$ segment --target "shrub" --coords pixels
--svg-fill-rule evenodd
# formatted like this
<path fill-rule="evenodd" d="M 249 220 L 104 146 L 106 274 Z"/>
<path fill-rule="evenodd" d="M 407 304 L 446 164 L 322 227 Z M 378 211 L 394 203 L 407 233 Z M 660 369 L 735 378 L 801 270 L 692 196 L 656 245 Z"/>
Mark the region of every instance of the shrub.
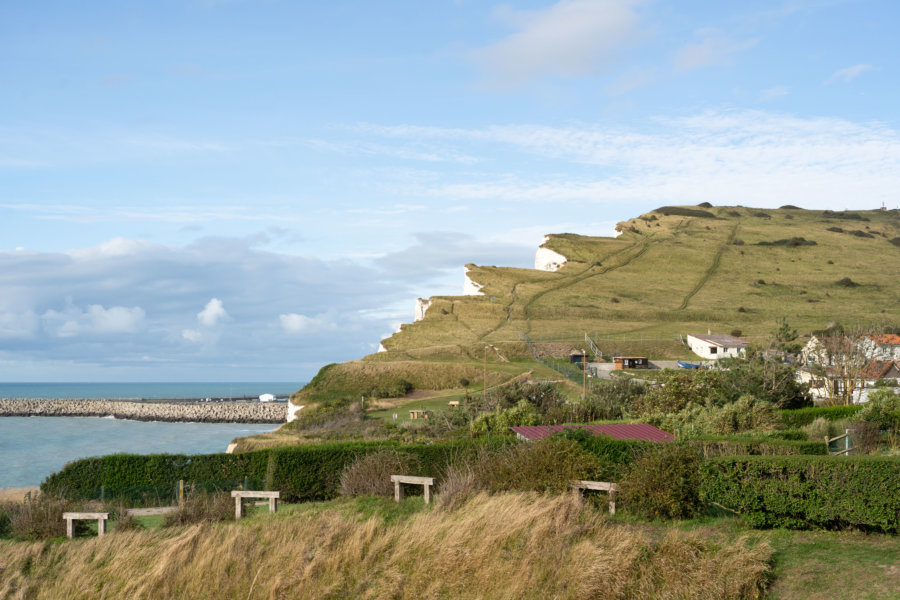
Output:
<path fill-rule="evenodd" d="M 698 449 L 704 457 L 727 456 L 755 456 L 760 455 L 769 456 L 792 455 L 827 455 L 827 450 L 824 442 L 791 440 L 783 440 L 753 435 L 754 436 L 703 436 L 689 440 L 690 445 Z"/>
<path fill-rule="evenodd" d="M 115 531 L 117 532 L 132 531 L 144 529 L 144 525 L 134 517 L 134 515 L 123 510 L 118 515 L 115 521 Z"/>
<path fill-rule="evenodd" d="M 166 514 L 161 524 L 165 527 L 204 523 L 220 522 L 234 519 L 235 509 L 235 502 L 229 493 L 221 492 L 208 493 L 191 489 L 185 495 L 184 500 L 177 510 Z"/>
<path fill-rule="evenodd" d="M 860 454 L 870 454 L 876 450 L 878 442 L 879 426 L 875 423 L 863 421 L 859 422 L 851 423 L 847 429 L 856 451 Z"/>
<path fill-rule="evenodd" d="M 689 208 L 670 206 L 662 207 L 654 211 L 667 216 L 680 216 L 704 218 L 709 218 L 714 219 L 717 217 L 714 214 L 708 211 Z"/>
<path fill-rule="evenodd" d="M 394 486 L 390 479 L 391 475 L 401 475 L 409 473 L 411 460 L 409 455 L 401 453 L 393 449 L 384 449 L 366 454 L 344 467 L 340 477 L 340 488 L 341 494 L 347 496 L 372 495 L 391 496 L 394 490 Z"/>
<path fill-rule="evenodd" d="M 494 457 L 489 457 L 482 452 L 476 464 L 476 481 L 492 492 L 509 491 L 531 491 L 560 493 L 569 490 L 572 481 L 580 479 L 593 479 L 597 472 L 597 461 L 588 454 L 573 440 L 552 438 L 531 442 L 523 442 L 504 448 Z"/>
<path fill-rule="evenodd" d="M 834 421 L 855 415 L 863 407 L 860 405 L 847 405 L 843 406 L 815 407 L 807 407 L 795 409 L 786 409 L 780 411 L 782 421 L 785 426 L 789 428 L 799 428 L 812 423 L 817 417 L 822 417 L 830 421 Z"/>
<path fill-rule="evenodd" d="M 702 498 L 739 512 L 753 527 L 773 527 L 843 529 L 848 527 L 890 533 L 900 532 L 900 460 L 882 457 L 779 456 L 775 457 L 735 457 L 710 459 L 701 464 Z"/>
<path fill-rule="evenodd" d="M 523 398 L 514 408 L 501 409 L 493 413 L 486 413 L 477 417 L 470 425 L 471 431 L 476 434 L 495 433 L 503 433 L 513 426 L 536 425 L 541 422 L 540 415 L 535 407 Z"/>
<path fill-rule="evenodd" d="M 0 517 L 0 535 L 5 528 L 7 534 L 15 537 L 29 539 L 48 539 L 66 536 L 66 524 L 62 516 L 64 512 L 73 511 L 76 507 L 72 502 L 43 494 L 36 500 L 25 503 L 5 503 L 0 510 L 6 517 Z M 75 521 L 76 533 L 88 527 L 86 523 L 82 521 Z"/>
<path fill-rule="evenodd" d="M 470 463 L 463 460 L 451 464 L 447 466 L 440 481 L 436 502 L 437 507 L 452 510 L 462 505 L 479 491 L 479 486 L 475 476 L 475 472 Z"/>
<path fill-rule="evenodd" d="M 695 451 L 689 447 L 677 444 L 664 444 L 646 453 L 635 461 L 628 470 L 624 481 L 620 483 L 622 504 L 629 510 L 647 518 L 666 518 L 670 519 L 689 518 L 697 514 L 701 508 L 699 495 L 700 485 L 699 468 L 700 460 Z"/>
<path fill-rule="evenodd" d="M 812 440 L 821 440 L 827 437 L 835 437 L 835 430 L 832 421 L 820 416 L 815 418 L 812 422 L 802 427 L 802 429 L 808 436 Z"/>

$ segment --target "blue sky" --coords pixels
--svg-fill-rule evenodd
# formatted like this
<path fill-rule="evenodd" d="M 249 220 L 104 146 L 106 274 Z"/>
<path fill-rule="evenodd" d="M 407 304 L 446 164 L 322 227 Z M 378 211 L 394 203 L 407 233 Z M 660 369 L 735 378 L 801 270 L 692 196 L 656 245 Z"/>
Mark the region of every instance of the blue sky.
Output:
<path fill-rule="evenodd" d="M 794 205 L 825 209 L 897 207 L 900 178 L 900 123 L 897 116 L 900 5 L 891 1 L 785 0 L 752 3 L 648 0 L 308 2 L 270 0 L 36 1 L 0 5 L 0 380 L 303 380 L 325 363 L 362 357 L 412 315 L 415 297 L 461 293 L 464 263 L 530 266 L 543 233 L 613 234 L 614 223 L 666 204 Z"/>

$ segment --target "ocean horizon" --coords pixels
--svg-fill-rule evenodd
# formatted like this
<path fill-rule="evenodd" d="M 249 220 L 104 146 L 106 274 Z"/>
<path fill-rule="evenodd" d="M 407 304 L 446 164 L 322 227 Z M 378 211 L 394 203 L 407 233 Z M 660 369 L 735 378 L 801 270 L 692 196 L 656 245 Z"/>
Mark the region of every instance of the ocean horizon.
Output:
<path fill-rule="evenodd" d="M 278 424 L 142 422 L 106 417 L 0 417 L 0 488 L 35 486 L 73 460 L 116 453 L 151 454 L 199 454 L 223 452 L 234 438 L 255 435 L 277 429 Z M 0 398 L 92 399 L 145 398 L 227 398 L 231 396 L 258 396 L 267 392 L 283 399 L 304 386 L 299 382 L 200 382 L 112 383 L 60 382 L 46 383 L 8 382 L 0 384 Z"/>
<path fill-rule="evenodd" d="M 58 399 L 74 398 L 87 399 L 130 399 L 141 398 L 148 399 L 171 398 L 223 398 L 249 396 L 257 397 L 262 394 L 271 393 L 282 399 L 304 387 L 305 382 L 0 382 L 0 398 L 35 398 Z"/>

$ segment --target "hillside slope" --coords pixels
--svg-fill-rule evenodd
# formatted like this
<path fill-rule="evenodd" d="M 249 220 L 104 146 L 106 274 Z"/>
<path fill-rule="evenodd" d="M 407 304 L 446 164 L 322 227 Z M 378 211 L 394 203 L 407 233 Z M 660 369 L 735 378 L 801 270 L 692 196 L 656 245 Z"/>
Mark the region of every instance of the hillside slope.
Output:
<path fill-rule="evenodd" d="M 384 351 L 332 369 L 344 382 L 358 372 L 387 369 L 412 373 L 407 379 L 419 388 L 413 379 L 450 362 L 470 366 L 440 383 L 451 385 L 461 377 L 474 378 L 484 363 L 498 374 L 492 381 L 514 376 L 509 364 L 532 359 L 525 337 L 549 354 L 559 355 L 584 346 L 587 333 L 605 353 L 640 353 L 656 358 L 680 358 L 693 356 L 680 342 L 682 335 L 694 332 L 728 333 L 737 330 L 752 341 L 769 335 L 783 316 L 802 333 L 825 327 L 832 321 L 848 324 L 888 324 L 900 316 L 900 211 L 821 211 L 792 208 L 768 209 L 702 206 L 663 207 L 618 224 L 616 238 L 590 237 L 571 234 L 549 235 L 542 246 L 567 259 L 556 271 L 467 265 L 467 278 L 480 286 L 481 295 L 431 297 L 423 319 L 402 326 L 400 331 L 382 342 Z"/>

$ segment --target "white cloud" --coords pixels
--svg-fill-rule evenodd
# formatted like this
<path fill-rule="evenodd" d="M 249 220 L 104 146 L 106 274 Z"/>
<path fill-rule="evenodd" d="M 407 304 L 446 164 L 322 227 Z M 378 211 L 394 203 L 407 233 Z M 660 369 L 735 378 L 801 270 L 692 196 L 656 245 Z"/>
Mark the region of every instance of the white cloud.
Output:
<path fill-rule="evenodd" d="M 91 305 L 88 309 L 92 330 L 103 333 L 127 333 L 136 331 L 142 324 L 145 318 L 145 311 L 139 307 L 128 308 L 117 306 L 106 309 L 99 305 Z"/>
<path fill-rule="evenodd" d="M 472 56 L 491 74 L 491 82 L 500 85 L 520 85 L 532 79 L 548 75 L 576 78 L 595 74 L 601 72 L 617 61 L 620 48 L 633 42 L 638 33 L 638 16 L 635 9 L 640 0 L 562 0 L 543 10 L 519 11 L 506 7 L 499 9 L 495 16 L 517 31 L 505 39 L 475 51 Z"/>
<path fill-rule="evenodd" d="M 709 202 L 716 204 L 777 205 L 788 203 L 815 208 L 844 209 L 851 198 L 864 198 L 873 206 L 897 204 L 891 191 L 900 187 L 900 132 L 882 123 L 856 123 L 834 118 L 803 118 L 763 111 L 724 111 L 673 119 L 657 117 L 640 129 L 587 125 L 558 128 L 526 125 L 499 126 L 475 129 L 411 127 L 381 128 L 383 137 L 417 136 L 443 140 L 448 144 L 482 145 L 483 153 L 518 152 L 527 157 L 539 156 L 552 165 L 545 171 L 476 174 L 427 182 L 402 182 L 396 192 L 418 197 L 437 197 L 453 202 L 492 200 L 546 204 L 575 199 L 594 204 L 627 200 L 649 205 Z M 580 176 L 558 175 L 560 169 L 549 160 L 583 165 Z M 367 129 L 367 134 L 377 134 L 378 129 Z"/>
<path fill-rule="evenodd" d="M 184 329 L 182 332 L 182 336 L 185 340 L 196 343 L 202 340 L 203 335 L 201 331 L 194 329 Z"/>
<path fill-rule="evenodd" d="M 227 317 L 228 315 L 224 308 L 222 301 L 216 298 L 212 298 L 207 304 L 204 309 L 197 314 L 198 320 L 204 325 L 208 327 L 212 327 L 216 325 L 218 321 Z"/>
<path fill-rule="evenodd" d="M 840 69 L 836 71 L 822 83 L 825 85 L 830 85 L 836 83 L 848 83 L 857 78 L 862 74 L 867 71 L 873 70 L 875 68 L 870 64 L 858 64 L 856 65 Z"/>
<path fill-rule="evenodd" d="M 85 310 L 67 301 L 66 307 L 60 311 L 53 309 L 46 310 L 41 317 L 45 329 L 53 335 L 62 338 L 69 338 L 82 335 L 135 333 L 143 326 L 146 315 L 144 310 L 140 307 L 131 307 L 114 306 L 106 308 L 98 304 L 91 305 Z"/>
<path fill-rule="evenodd" d="M 296 313 L 289 313 L 279 315 L 280 324 L 283 330 L 291 334 L 306 333 L 314 331 L 331 330 L 335 329 L 336 325 L 333 314 L 324 314 L 313 317 L 309 317 L 305 315 Z"/>

